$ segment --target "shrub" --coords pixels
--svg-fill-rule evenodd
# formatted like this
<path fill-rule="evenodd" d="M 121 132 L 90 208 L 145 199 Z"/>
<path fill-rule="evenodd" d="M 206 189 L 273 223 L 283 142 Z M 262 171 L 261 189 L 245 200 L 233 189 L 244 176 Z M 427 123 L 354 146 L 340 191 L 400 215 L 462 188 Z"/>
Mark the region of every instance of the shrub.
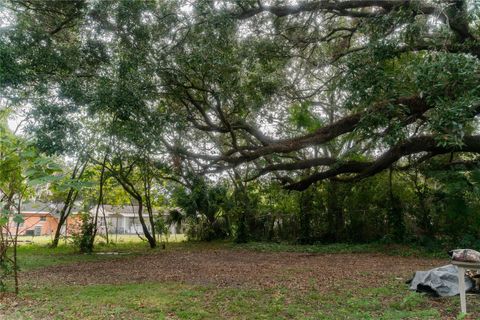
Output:
<path fill-rule="evenodd" d="M 92 218 L 87 214 L 83 214 L 81 217 L 81 227 L 80 232 L 72 234 L 73 243 L 76 248 L 78 248 L 81 253 L 92 253 L 94 245 L 95 225 Z"/>

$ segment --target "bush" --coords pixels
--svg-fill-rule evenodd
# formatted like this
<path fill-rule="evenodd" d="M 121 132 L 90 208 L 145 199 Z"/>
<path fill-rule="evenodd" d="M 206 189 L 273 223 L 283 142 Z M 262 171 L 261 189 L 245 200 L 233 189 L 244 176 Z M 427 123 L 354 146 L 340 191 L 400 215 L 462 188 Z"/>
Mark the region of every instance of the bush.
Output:
<path fill-rule="evenodd" d="M 210 222 L 209 220 L 204 217 L 200 217 L 196 219 L 190 218 L 186 226 L 186 235 L 189 240 L 210 241 L 218 239 L 225 239 L 229 236 L 228 227 L 225 219 L 221 217 L 217 218 L 214 222 Z"/>
<path fill-rule="evenodd" d="M 81 228 L 80 232 L 72 234 L 73 243 L 76 248 L 78 248 L 81 253 L 93 253 L 94 241 L 95 225 L 92 218 L 87 214 L 83 214 L 81 217 Z"/>

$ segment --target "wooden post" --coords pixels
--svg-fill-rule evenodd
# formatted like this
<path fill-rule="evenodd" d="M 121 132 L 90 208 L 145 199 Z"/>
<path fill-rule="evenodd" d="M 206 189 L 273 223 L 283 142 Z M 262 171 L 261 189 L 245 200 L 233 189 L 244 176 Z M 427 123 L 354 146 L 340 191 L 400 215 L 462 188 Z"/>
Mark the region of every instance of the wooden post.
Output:
<path fill-rule="evenodd" d="M 468 270 L 480 270 L 480 263 L 467 262 L 459 261 L 452 260 L 451 263 L 456 266 L 457 266 L 458 270 L 458 279 L 460 298 L 461 309 L 461 313 L 466 314 L 467 310 L 466 305 L 466 298 L 465 271 Z"/>
<path fill-rule="evenodd" d="M 466 312 L 466 296 L 465 289 L 466 291 L 465 284 L 465 268 L 461 266 L 458 266 L 459 289 L 460 295 L 461 312 L 465 314 Z"/>

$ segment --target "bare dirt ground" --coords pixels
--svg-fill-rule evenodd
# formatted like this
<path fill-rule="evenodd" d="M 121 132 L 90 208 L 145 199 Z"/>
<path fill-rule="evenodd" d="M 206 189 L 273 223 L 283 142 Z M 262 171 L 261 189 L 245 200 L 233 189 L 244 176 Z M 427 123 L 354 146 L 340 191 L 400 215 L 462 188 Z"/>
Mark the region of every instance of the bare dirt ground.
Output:
<path fill-rule="evenodd" d="M 106 284 L 131 283 L 151 281 L 160 282 L 177 282 L 225 287 L 233 287 L 268 288 L 274 286 L 280 286 L 300 290 L 304 289 L 331 290 L 347 280 L 353 280 L 358 287 L 377 287 L 395 278 L 401 283 L 408 279 L 415 270 L 425 270 L 446 264 L 447 260 L 440 260 L 393 256 L 381 254 L 316 254 L 294 253 L 266 253 L 243 250 L 206 249 L 190 251 L 160 252 L 155 254 L 127 257 L 119 260 L 80 263 L 38 269 L 22 275 L 24 281 L 33 284 L 38 283 L 77 284 L 81 285 L 92 284 Z"/>

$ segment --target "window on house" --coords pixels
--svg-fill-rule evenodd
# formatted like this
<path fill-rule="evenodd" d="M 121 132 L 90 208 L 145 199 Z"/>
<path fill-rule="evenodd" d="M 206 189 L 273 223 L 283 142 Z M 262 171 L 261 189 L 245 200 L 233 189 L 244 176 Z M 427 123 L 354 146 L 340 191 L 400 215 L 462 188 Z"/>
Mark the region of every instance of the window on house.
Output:
<path fill-rule="evenodd" d="M 40 221 L 46 221 L 46 217 L 45 216 L 41 216 L 43 217 L 40 217 Z"/>

